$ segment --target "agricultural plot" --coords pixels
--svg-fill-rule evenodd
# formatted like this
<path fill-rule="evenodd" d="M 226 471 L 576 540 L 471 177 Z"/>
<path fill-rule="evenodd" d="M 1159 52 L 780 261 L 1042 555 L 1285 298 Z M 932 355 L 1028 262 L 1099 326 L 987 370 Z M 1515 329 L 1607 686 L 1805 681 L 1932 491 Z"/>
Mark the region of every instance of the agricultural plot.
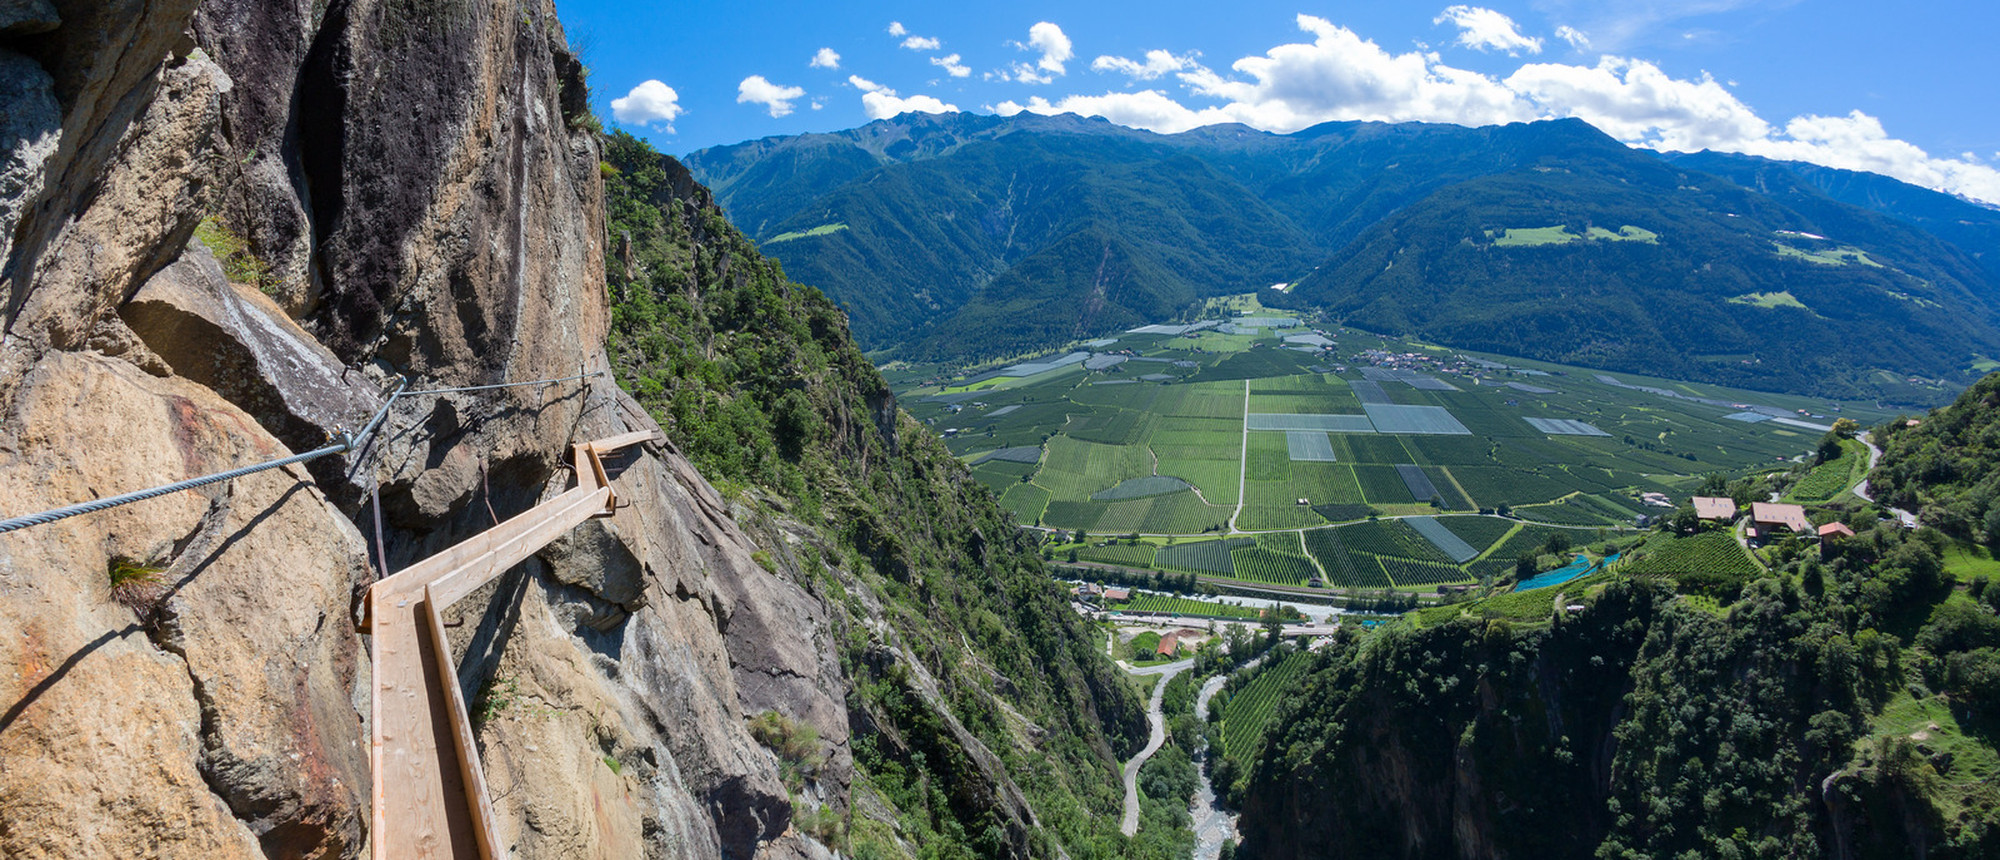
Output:
<path fill-rule="evenodd" d="M 1233 451 L 1230 459 L 1192 459 L 1170 458 L 1164 455 L 1159 457 L 1158 468 L 1160 474 L 1179 478 L 1199 489 L 1202 497 L 1216 505 L 1234 505 L 1238 500 L 1239 462 Z"/>
<path fill-rule="evenodd" d="M 1453 516 L 1440 519 L 1436 521 L 1468 544 L 1482 552 L 1504 538 L 1516 528 L 1517 524 L 1509 520 L 1483 516 Z"/>
<path fill-rule="evenodd" d="M 1371 403 L 1364 403 L 1364 410 L 1377 431 L 1381 433 L 1402 434 L 1470 435 L 1471 431 L 1461 423 L 1445 408 L 1436 406 L 1413 406 Z"/>
<path fill-rule="evenodd" d="M 1015 484 L 1023 483 L 1036 469 L 1036 464 L 1001 461 L 994 461 L 975 467 L 971 470 L 974 477 L 998 495 L 1003 493 Z"/>
<path fill-rule="evenodd" d="M 1065 436 L 1056 436 L 1049 440 L 1045 457 L 1035 482 L 1048 489 L 1055 500 L 1084 501 L 1099 491 L 1109 489 L 1128 479 L 1148 476 L 1153 474 L 1151 456 L 1143 446 L 1111 445 L 1081 441 Z"/>
<path fill-rule="evenodd" d="M 1150 568 L 1153 564 L 1156 548 L 1152 544 L 1142 543 L 1130 545 L 1117 543 L 1107 546 L 1082 546 L 1077 549 L 1078 560 L 1145 568 Z"/>
<path fill-rule="evenodd" d="M 1586 422 L 1568 419 L 1557 419 L 1526 417 L 1525 421 L 1543 433 L 1554 435 L 1595 436 L 1607 437 L 1611 435 Z"/>
<path fill-rule="evenodd" d="M 1569 475 L 1551 466 L 1545 471 L 1530 467 L 1486 467 L 1466 466 L 1451 468 L 1452 474 L 1478 505 L 1485 507 L 1504 505 L 1516 506 L 1550 501 L 1581 489 Z"/>
<path fill-rule="evenodd" d="M 1823 504 L 1839 496 L 1862 479 L 1866 470 L 1867 456 L 1865 446 L 1857 440 L 1842 440 L 1842 456 L 1817 465 L 1793 486 L 1788 495 L 1789 501 L 1811 504 Z"/>
<path fill-rule="evenodd" d="M 1409 491 L 1399 472 L 1393 466 L 1369 464 L 1352 467 L 1366 501 L 1371 504 L 1410 504 L 1418 501 Z"/>
<path fill-rule="evenodd" d="M 1291 697 L 1313 658 L 1309 652 L 1299 651 L 1288 655 L 1277 663 L 1265 667 L 1240 691 L 1233 691 L 1225 701 L 1221 748 L 1226 757 L 1246 767 L 1260 749 L 1268 725 L 1275 715 L 1280 702 Z"/>
<path fill-rule="evenodd" d="M 1233 509 L 1206 505 L 1190 491 L 1105 504 L 1090 529 L 1104 533 L 1181 534 L 1196 533 L 1224 526 Z M 1049 525 L 1063 525 L 1052 520 Z"/>
<path fill-rule="evenodd" d="M 1234 521 L 1244 530 L 1298 529 L 1383 515 L 1418 514 L 1434 498 L 1448 511 L 1505 505 L 1537 519 L 1581 526 L 1627 522 L 1643 509 L 1627 498 L 1638 490 L 1659 490 L 1684 498 L 1696 474 L 1738 471 L 1807 452 L 1818 432 L 1779 421 L 1826 408 L 1826 402 L 1452 352 L 1347 329 L 1332 353 L 1299 354 L 1280 341 L 1289 331 L 1231 325 L 1232 334 L 1219 333 L 1220 322 L 1196 330 L 1224 352 L 1200 352 L 1193 340 L 1167 333 L 1121 335 L 1115 347 L 1136 353 L 1118 357 L 1067 351 L 949 382 L 949 369 L 906 364 L 885 372 L 910 414 L 939 432 L 948 448 L 1022 521 L 1102 532 L 1197 535 Z M 1832 467 L 1810 473 L 1794 489 L 1794 498 L 1813 504 L 1837 496 L 1854 477 Z M 1434 358 L 1377 368 L 1363 351 L 1374 349 Z M 1867 404 L 1847 403 L 1842 413 L 1868 424 L 1891 417 Z M 1489 555 L 1465 564 L 1483 570 L 1512 561 Z M 1465 541 L 1476 549 L 1503 536 L 1487 531 Z M 1729 419 L 1734 413 L 1767 418 L 1754 424 Z M 1345 578 L 1380 582 L 1379 572 Z M 1458 376 L 1464 359 L 1479 370 Z"/>
<path fill-rule="evenodd" d="M 1050 494 L 1046 489 L 1031 483 L 1016 483 L 1009 486 L 1000 497 L 1000 504 L 1014 514 L 1018 522 L 1032 526 L 1043 521 L 1044 513 L 1050 502 Z"/>
<path fill-rule="evenodd" d="M 1515 560 L 1524 555 L 1540 555 L 1551 535 L 1560 533 L 1571 545 L 1582 542 L 1591 535 L 1586 531 L 1528 524 L 1523 526 L 1501 543 L 1488 551 L 1486 560 L 1497 561 L 1511 568 Z"/>
<path fill-rule="evenodd" d="M 1248 503 L 1243 507 L 1237 517 L 1236 524 L 1238 529 L 1250 531 L 1277 529 L 1295 529 L 1323 525 L 1326 521 L 1310 506 L 1301 506 L 1294 503 L 1280 505 Z M 1252 492 L 1253 499 L 1257 493 Z"/>
<path fill-rule="evenodd" d="M 1389 587 L 1391 583 L 1386 574 L 1373 557 L 1349 551 L 1341 537 L 1346 528 L 1323 528 L 1304 531 L 1302 535 L 1304 543 L 1311 556 L 1325 572 L 1327 584 L 1331 587 L 1352 589 Z"/>
<path fill-rule="evenodd" d="M 1588 496 L 1570 496 L 1548 504 L 1518 506 L 1512 510 L 1515 515 L 1529 521 L 1564 525 L 1597 526 L 1619 524 L 1624 518 L 1610 515 L 1601 505 L 1590 503 Z"/>
<path fill-rule="evenodd" d="M 1624 571 L 1633 576 L 1658 575 L 1678 577 L 1694 574 L 1713 574 L 1739 577 L 1756 575 L 1760 569 L 1737 542 L 1732 534 L 1726 531 L 1710 531 L 1687 537 L 1653 536 L 1635 553 Z"/>
<path fill-rule="evenodd" d="M 1420 436 L 1408 438 L 1408 446 L 1416 461 L 1424 464 L 1453 466 L 1468 465 L 1491 465 L 1495 462 L 1488 456 L 1492 445 L 1486 438 L 1449 436 Z"/>
<path fill-rule="evenodd" d="M 1400 437 L 1380 436 L 1349 436 L 1341 438 L 1349 448 L 1352 462 L 1390 465 L 1410 462 L 1412 457 Z"/>
<path fill-rule="evenodd" d="M 1189 489 L 1190 485 L 1180 478 L 1163 476 L 1149 476 L 1140 478 L 1128 479 L 1109 489 L 1093 494 L 1091 498 L 1095 501 L 1117 501 L 1141 498 L 1177 492 Z"/>
<path fill-rule="evenodd" d="M 1375 433 L 1375 427 L 1367 415 L 1256 413 L 1248 413 L 1246 417 L 1246 427 L 1252 431 L 1316 431 L 1336 433 Z"/>
<path fill-rule="evenodd" d="M 1394 467 L 1413 498 L 1419 502 L 1427 502 L 1434 499 L 1442 499 L 1441 495 L 1429 476 L 1418 466 L 1407 464 L 1399 464 Z"/>
<path fill-rule="evenodd" d="M 1128 445 L 1142 442 L 1149 436 L 1151 427 L 1157 419 L 1145 413 L 1121 409 L 1099 409 L 1086 413 L 1072 414 L 1063 431 L 1070 438 L 1110 445 Z"/>
<path fill-rule="evenodd" d="M 1264 583 L 1284 585 L 1303 585 L 1312 579 L 1318 578 L 1318 571 L 1306 556 L 1296 532 L 1257 535 L 1253 546 L 1238 548 L 1231 551 L 1235 578 Z"/>
<path fill-rule="evenodd" d="M 1262 615 L 1259 610 L 1246 607 L 1197 600 L 1171 595 L 1149 594 L 1142 593 L 1134 596 L 1130 601 L 1110 606 L 1113 610 L 1131 612 L 1152 612 L 1194 616 L 1217 616 L 1229 618 L 1257 619 Z"/>
<path fill-rule="evenodd" d="M 1463 563 L 1479 555 L 1479 550 L 1444 526 L 1438 519 L 1430 517 L 1410 517 L 1402 521 L 1420 534 L 1453 562 Z"/>
<path fill-rule="evenodd" d="M 1206 574 L 1229 577 L 1235 572 L 1230 553 L 1234 548 L 1255 547 L 1257 542 L 1251 538 L 1233 538 L 1181 543 L 1156 550 L 1155 564 L 1165 570 Z"/>
<path fill-rule="evenodd" d="M 1423 468 L 1424 473 L 1428 476 L 1436 489 L 1443 510 L 1452 511 L 1470 511 L 1476 507 L 1468 496 L 1461 490 L 1444 467 L 1429 466 Z"/>
<path fill-rule="evenodd" d="M 1244 413 L 1244 390 L 1241 382 L 1228 383 L 1197 383 L 1169 386 L 1161 389 L 1153 410 L 1158 414 L 1185 417 L 1239 419 Z"/>
<path fill-rule="evenodd" d="M 1450 564 L 1452 560 L 1403 520 L 1379 520 L 1340 527 L 1343 543 L 1352 550 L 1378 556 L 1395 557 Z"/>
<path fill-rule="evenodd" d="M 1289 457 L 1294 462 L 1337 462 L 1338 459 L 1326 433 L 1317 431 L 1289 431 L 1286 433 Z"/>
<path fill-rule="evenodd" d="M 1396 587 L 1404 587 L 1466 582 L 1474 578 L 1462 568 L 1455 565 L 1437 562 L 1383 556 L 1376 558 Z"/>
<path fill-rule="evenodd" d="M 1370 380 L 1358 380 L 1350 382 L 1350 388 L 1364 406 L 1374 404 L 1394 404 L 1395 402 L 1386 392 L 1380 383 Z"/>
<path fill-rule="evenodd" d="M 1042 450 L 1039 445 L 1004 448 L 991 451 L 974 460 L 972 464 L 977 465 L 996 460 L 1019 463 L 1034 464 L 1040 461 Z"/>

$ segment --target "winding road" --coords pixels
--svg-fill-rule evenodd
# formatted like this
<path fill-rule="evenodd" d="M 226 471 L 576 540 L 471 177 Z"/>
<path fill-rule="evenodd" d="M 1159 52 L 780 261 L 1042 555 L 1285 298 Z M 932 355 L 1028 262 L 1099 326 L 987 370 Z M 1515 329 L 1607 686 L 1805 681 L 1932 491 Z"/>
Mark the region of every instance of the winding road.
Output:
<path fill-rule="evenodd" d="M 1139 822 L 1139 809 L 1137 777 L 1142 765 L 1163 745 L 1165 738 L 1163 707 L 1164 688 L 1174 676 L 1193 667 L 1195 660 L 1190 659 L 1141 669 L 1127 669 L 1131 675 L 1159 675 L 1150 699 L 1148 713 L 1150 732 L 1148 743 L 1139 753 L 1125 764 L 1123 772 L 1125 796 L 1121 830 L 1125 836 L 1130 837 L 1136 834 Z"/>
<path fill-rule="evenodd" d="M 1882 454 L 1881 449 L 1872 442 L 1872 432 L 1857 437 L 1867 448 L 1869 455 L 1868 473 L 1872 473 L 1876 467 Z M 1918 524 L 1916 516 L 1907 510 L 1892 507 L 1888 508 L 1898 519 L 1904 528 L 1916 528 Z M 1866 476 L 1850 490 L 1854 495 L 1865 501 L 1875 502 Z"/>

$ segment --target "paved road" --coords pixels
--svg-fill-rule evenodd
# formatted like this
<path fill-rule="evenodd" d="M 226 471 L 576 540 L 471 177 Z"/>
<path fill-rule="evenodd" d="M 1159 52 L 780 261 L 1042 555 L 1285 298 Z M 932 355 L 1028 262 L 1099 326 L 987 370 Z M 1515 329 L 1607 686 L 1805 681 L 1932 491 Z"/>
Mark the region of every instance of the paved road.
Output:
<path fill-rule="evenodd" d="M 1125 764 L 1123 775 L 1125 794 L 1121 831 L 1129 838 L 1137 833 L 1139 820 L 1139 805 L 1137 783 L 1137 775 L 1144 763 L 1163 745 L 1165 737 L 1163 710 L 1163 696 L 1165 687 L 1176 675 L 1193 667 L 1195 661 L 1189 660 L 1129 671 L 1133 675 L 1158 675 L 1159 679 L 1150 698 L 1148 715 L 1150 732 L 1148 744 L 1132 759 Z"/>
<path fill-rule="evenodd" d="M 1872 433 L 1858 437 L 1865 445 L 1869 453 L 1869 469 L 1870 474 L 1876 468 L 1882 453 L 1881 449 L 1872 442 Z M 1898 519 L 1904 528 L 1915 529 L 1918 525 L 1916 515 L 1906 510 L 1893 507 L 1889 509 Z M 1874 499 L 1869 487 L 1869 480 L 1865 477 L 1851 491 L 1854 495 L 1873 504 Z"/>

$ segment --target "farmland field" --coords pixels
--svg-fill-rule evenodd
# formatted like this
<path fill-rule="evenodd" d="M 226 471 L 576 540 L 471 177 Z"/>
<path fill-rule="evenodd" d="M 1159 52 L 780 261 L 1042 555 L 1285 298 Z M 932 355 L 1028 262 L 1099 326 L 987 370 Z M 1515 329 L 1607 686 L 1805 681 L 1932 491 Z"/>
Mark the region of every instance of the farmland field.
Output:
<path fill-rule="evenodd" d="M 1222 748 L 1225 756 L 1239 762 L 1247 762 L 1257 753 L 1257 745 L 1263 741 L 1265 727 L 1275 714 L 1279 703 L 1292 694 L 1293 689 L 1312 660 L 1312 654 L 1305 652 L 1293 652 L 1278 662 L 1261 668 L 1242 689 L 1228 691 L 1223 710 Z"/>
<path fill-rule="evenodd" d="M 1128 602 L 1112 605 L 1111 609 L 1134 612 L 1157 612 L 1201 616 L 1221 616 L 1252 619 L 1258 618 L 1261 614 L 1259 610 L 1240 606 L 1235 606 L 1168 595 L 1143 593 L 1135 595 Z"/>
<path fill-rule="evenodd" d="M 944 444 L 1020 523 L 1099 534 L 1146 534 L 1148 545 L 1079 551 L 1079 558 L 1126 566 L 1296 584 L 1324 578 L 1333 589 L 1459 581 L 1511 569 L 1517 555 L 1539 552 L 1552 533 L 1580 545 L 1647 512 L 1638 495 L 1658 491 L 1681 503 L 1706 473 L 1737 474 L 1810 453 L 1818 435 L 1769 421 L 1751 423 L 1727 418 L 1754 409 L 1804 414 L 1830 424 L 1832 407 L 1867 426 L 1893 417 L 1871 404 L 1842 404 L 1429 347 L 1306 319 L 1297 327 L 1244 326 L 1217 332 L 1221 318 L 1189 338 L 1176 325 L 1115 334 L 1036 357 L 1014 357 L 1006 367 L 965 369 L 899 364 L 889 376 L 904 410 L 945 438 Z M 1807 504 L 1837 496 L 1857 478 L 1859 457 L 1845 456 L 1807 473 L 1791 492 Z M 1438 514 L 1436 544 L 1395 518 Z M 1504 508 L 1535 525 L 1455 513 Z M 1281 338 L 1310 333 L 1319 352 L 1299 352 Z M 1246 539 L 1254 533 L 1281 533 L 1289 550 Z M 1515 229 L 1513 241 L 1552 239 L 1554 232 Z M 1572 241 L 1609 240 L 1593 232 Z"/>

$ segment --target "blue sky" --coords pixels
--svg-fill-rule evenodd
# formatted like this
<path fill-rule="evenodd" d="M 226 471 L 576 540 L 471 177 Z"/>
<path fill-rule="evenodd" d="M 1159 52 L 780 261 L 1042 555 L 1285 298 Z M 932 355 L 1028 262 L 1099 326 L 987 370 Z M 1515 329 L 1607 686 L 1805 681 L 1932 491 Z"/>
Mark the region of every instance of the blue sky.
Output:
<path fill-rule="evenodd" d="M 1281 132 L 1332 119 L 1419 120 L 1479 124 L 1575 115 L 1632 144 L 1672 149 L 1722 149 L 1866 170 L 2000 204 L 2000 106 L 1991 94 L 2000 69 L 1990 36 L 2000 29 L 2000 5 L 1920 0 L 1896 5 L 1856 0 L 1532 0 L 1472 4 L 1211 2 L 942 4 L 749 2 L 674 4 L 629 0 L 557 0 L 559 14 L 590 69 L 598 114 L 673 154 L 766 136 L 850 128 L 904 110 L 1079 112 L 1165 133 L 1226 120 Z"/>

